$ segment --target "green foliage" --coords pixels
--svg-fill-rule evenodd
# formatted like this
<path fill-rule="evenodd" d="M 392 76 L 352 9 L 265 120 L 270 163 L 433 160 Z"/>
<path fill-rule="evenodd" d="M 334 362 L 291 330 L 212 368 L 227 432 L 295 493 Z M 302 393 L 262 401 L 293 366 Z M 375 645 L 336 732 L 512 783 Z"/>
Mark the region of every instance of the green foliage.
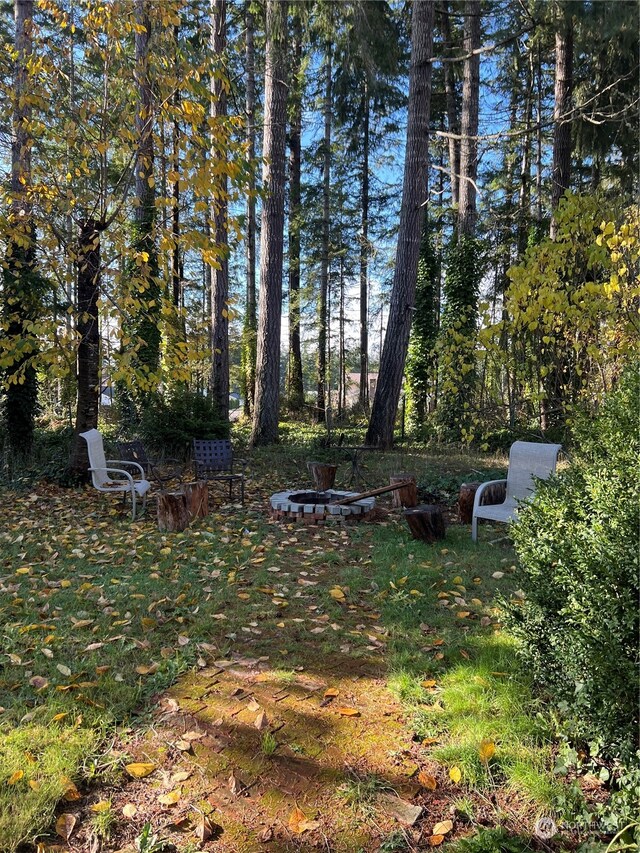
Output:
<path fill-rule="evenodd" d="M 470 438 L 472 430 L 471 407 L 476 381 L 476 333 L 478 292 L 485 265 L 483 244 L 479 239 L 468 236 L 460 236 L 448 249 L 446 260 L 446 273 L 444 285 L 446 304 L 442 320 L 442 330 L 439 343 L 441 371 L 441 390 L 436 419 L 440 436 L 453 440 Z"/>
<path fill-rule="evenodd" d="M 630 368 L 616 391 L 607 400 L 597 418 L 589 422 L 585 417 L 576 426 L 577 456 L 570 469 L 547 483 L 541 483 L 533 503 L 512 529 L 520 562 L 517 581 L 527 595 L 523 602 L 508 602 L 509 625 L 521 642 L 521 654 L 540 684 L 555 696 L 573 739 L 589 743 L 590 750 L 629 759 L 636 747 L 638 730 L 637 678 L 638 648 L 638 507 L 640 496 L 638 473 L 639 444 L 637 418 L 640 402 L 640 379 L 637 368 Z"/>
<path fill-rule="evenodd" d="M 448 846 L 447 850 L 453 853 L 527 853 L 533 849 L 531 845 L 525 838 L 513 837 L 503 826 L 492 829 L 482 829 L 475 835 L 469 838 L 463 838 Z"/>
<path fill-rule="evenodd" d="M 224 438 L 228 436 L 228 425 L 220 419 L 217 407 L 212 399 L 182 388 L 167 398 L 154 394 L 143 411 L 138 430 L 141 438 L 150 449 L 158 454 L 177 456 L 187 454 L 192 438 L 211 439 Z"/>

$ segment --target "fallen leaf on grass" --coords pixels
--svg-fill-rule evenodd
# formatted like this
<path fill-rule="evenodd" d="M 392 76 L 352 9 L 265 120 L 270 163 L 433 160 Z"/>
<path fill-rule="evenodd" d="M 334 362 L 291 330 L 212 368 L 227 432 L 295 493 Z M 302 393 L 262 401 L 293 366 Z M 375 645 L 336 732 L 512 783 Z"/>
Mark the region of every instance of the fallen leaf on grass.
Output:
<path fill-rule="evenodd" d="M 128 803 L 123 806 L 122 811 L 125 817 L 130 818 L 134 817 L 138 810 L 136 806 L 132 803 Z"/>
<path fill-rule="evenodd" d="M 74 783 L 68 778 L 64 777 L 62 781 L 66 784 L 65 791 L 64 789 L 63 799 L 68 802 L 76 801 L 81 799 L 81 795 Z"/>
<path fill-rule="evenodd" d="M 428 844 L 432 847 L 438 846 L 443 843 L 445 836 L 443 835 L 433 835 L 427 838 Z"/>
<path fill-rule="evenodd" d="M 337 713 L 338 713 L 342 716 L 351 717 L 360 717 L 360 711 L 356 709 L 349 707 L 342 707 L 336 709 Z"/>
<path fill-rule="evenodd" d="M 247 709 L 251 712 L 255 712 L 259 710 L 260 709 L 260 705 L 259 704 L 255 699 L 251 698 L 248 702 L 247 705 Z"/>
<path fill-rule="evenodd" d="M 212 838 L 217 839 L 222 834 L 223 829 L 220 825 L 213 822 L 204 814 L 200 813 L 197 820 L 195 828 L 195 833 L 200 842 L 204 842 Z"/>
<path fill-rule="evenodd" d="M 90 806 L 90 810 L 94 813 L 103 813 L 109 811 L 111 808 L 111 802 L 107 800 L 103 800 Z"/>
<path fill-rule="evenodd" d="M 42 690 L 47 687 L 49 683 L 47 679 L 41 676 L 34 676 L 29 680 L 29 684 L 37 690 Z"/>
<path fill-rule="evenodd" d="M 77 821 L 76 817 L 73 815 L 68 813 L 64 813 L 58 817 L 55 825 L 56 833 L 66 841 L 67 841 L 72 833 Z"/>
<path fill-rule="evenodd" d="M 422 739 L 421 743 L 425 746 L 429 746 L 434 744 L 438 742 L 440 738 L 434 737 L 428 737 L 423 739 Z"/>
<path fill-rule="evenodd" d="M 60 673 L 66 677 L 69 677 L 71 674 L 71 670 L 68 666 L 61 664 L 57 664 L 56 667 Z"/>
<path fill-rule="evenodd" d="M 141 665 L 136 667 L 135 670 L 138 674 L 143 675 L 147 675 L 154 674 L 158 669 L 158 663 L 153 663 L 150 665 Z"/>
<path fill-rule="evenodd" d="M 239 795 L 242 791 L 246 787 L 243 782 L 239 779 L 232 773 L 229 778 L 228 782 L 230 793 L 235 796 Z"/>
<path fill-rule="evenodd" d="M 437 681 L 434 679 L 429 679 L 421 682 L 421 686 L 426 689 L 433 688 L 437 686 Z"/>
<path fill-rule="evenodd" d="M 342 589 L 337 586 L 329 590 L 330 596 L 335 600 L 341 601 L 345 599 L 345 595 Z"/>
<path fill-rule="evenodd" d="M 327 699 L 334 698 L 338 696 L 340 691 L 336 688 L 328 688 L 324 693 L 324 698 Z"/>
<path fill-rule="evenodd" d="M 181 791 L 179 788 L 168 793 L 158 796 L 157 800 L 163 805 L 170 806 L 174 805 L 180 801 L 181 797 Z"/>
<path fill-rule="evenodd" d="M 452 781 L 457 784 L 461 781 L 462 775 L 461 770 L 456 766 L 452 766 L 449 771 L 449 776 Z"/>
<path fill-rule="evenodd" d="M 16 770 L 9 778 L 7 784 L 10 785 L 14 785 L 24 777 L 24 770 Z"/>
<path fill-rule="evenodd" d="M 193 771 L 191 770 L 187 770 L 183 771 L 179 771 L 171 775 L 170 780 L 172 784 L 178 783 L 186 780 L 192 775 Z"/>
<path fill-rule="evenodd" d="M 460 612 L 456 613 L 457 618 L 461 618 L 460 619 L 468 617 L 471 613 L 467 611 L 458 611 Z"/>
<path fill-rule="evenodd" d="M 320 822 L 313 820 L 309 820 L 303 812 L 296 806 L 290 815 L 288 825 L 291 831 L 296 834 L 300 834 L 318 828 Z"/>
<path fill-rule="evenodd" d="M 181 739 L 176 741 L 174 745 L 179 751 L 184 752 L 191 752 L 192 748 L 191 742 L 186 740 Z"/>
<path fill-rule="evenodd" d="M 195 730 L 191 730 L 182 735 L 182 740 L 189 741 L 189 742 L 203 738 L 206 734 L 204 732 Z"/>
<path fill-rule="evenodd" d="M 431 791 L 435 791 L 437 787 L 436 779 L 432 776 L 423 771 L 421 771 L 418 776 L 418 780 L 422 786 Z"/>
<path fill-rule="evenodd" d="M 479 754 L 480 758 L 483 763 L 487 763 L 492 758 L 495 753 L 495 743 L 490 740 L 483 740 L 480 745 L 479 750 Z"/>
<path fill-rule="evenodd" d="M 445 820 L 434 825 L 432 835 L 440 835 L 444 836 L 452 830 L 453 826 L 453 822 L 450 820 Z"/>
<path fill-rule="evenodd" d="M 260 832 L 257 838 L 262 843 L 270 842 L 273 838 L 273 831 L 271 827 L 267 827 Z"/>
<path fill-rule="evenodd" d="M 262 730 L 268 727 L 269 723 L 266 713 L 262 710 L 257 716 L 254 721 L 254 725 L 258 730 Z"/>
<path fill-rule="evenodd" d="M 139 779 L 148 776 L 157 769 L 157 765 L 152 763 L 138 762 L 125 765 L 125 769 L 130 776 Z"/>

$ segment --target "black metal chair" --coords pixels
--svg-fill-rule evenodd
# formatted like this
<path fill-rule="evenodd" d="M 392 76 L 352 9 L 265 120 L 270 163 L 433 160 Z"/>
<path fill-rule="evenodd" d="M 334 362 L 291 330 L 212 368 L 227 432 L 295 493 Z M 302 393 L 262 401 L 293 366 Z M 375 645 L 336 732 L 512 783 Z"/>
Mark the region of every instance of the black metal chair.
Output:
<path fill-rule="evenodd" d="M 245 477 L 244 473 L 234 472 L 234 458 L 233 448 L 229 440 L 192 439 L 193 456 L 196 480 L 204 479 L 213 481 L 228 482 L 229 486 L 229 499 L 232 500 L 233 486 L 236 481 L 240 484 L 241 503 L 244 504 L 244 485 Z M 235 460 L 235 462 L 244 468 L 247 463 L 243 460 Z"/>
<path fill-rule="evenodd" d="M 172 480 L 177 479 L 182 484 L 184 465 L 175 459 L 168 458 L 162 462 L 150 461 L 143 444 L 140 440 L 136 439 L 128 442 L 117 442 L 117 449 L 120 459 L 136 463 L 142 467 L 146 478 L 156 480 L 162 489 Z"/>

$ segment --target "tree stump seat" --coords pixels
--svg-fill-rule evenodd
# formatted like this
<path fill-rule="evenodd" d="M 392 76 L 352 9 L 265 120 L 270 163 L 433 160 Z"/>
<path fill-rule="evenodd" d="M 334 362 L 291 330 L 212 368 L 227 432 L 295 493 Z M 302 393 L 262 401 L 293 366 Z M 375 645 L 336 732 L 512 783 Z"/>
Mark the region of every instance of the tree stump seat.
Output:
<path fill-rule="evenodd" d="M 442 506 L 428 504 L 424 504 L 411 508 L 405 509 L 404 514 L 411 532 L 413 538 L 430 544 L 445 538 L 445 524 Z"/>
<path fill-rule="evenodd" d="M 161 532 L 179 532 L 185 530 L 194 518 L 208 516 L 208 486 L 206 481 L 195 481 L 197 482 L 182 484 L 179 489 L 172 491 L 162 491 L 157 494 L 157 511 L 158 527 Z"/>

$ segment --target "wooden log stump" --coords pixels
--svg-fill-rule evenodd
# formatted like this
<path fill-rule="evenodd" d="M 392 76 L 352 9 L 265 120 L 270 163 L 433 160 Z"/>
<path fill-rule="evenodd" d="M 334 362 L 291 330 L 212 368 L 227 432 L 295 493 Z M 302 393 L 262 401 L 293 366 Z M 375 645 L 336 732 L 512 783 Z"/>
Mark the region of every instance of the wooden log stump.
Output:
<path fill-rule="evenodd" d="M 420 505 L 414 508 L 405 509 L 404 514 L 410 529 L 413 538 L 430 544 L 445 537 L 445 525 L 442 507 L 434 505 Z"/>
<path fill-rule="evenodd" d="M 181 532 L 189 526 L 190 518 L 187 503 L 187 497 L 184 490 L 172 492 L 164 491 L 159 493 L 157 497 L 157 509 L 158 527 L 161 532 Z"/>
<path fill-rule="evenodd" d="M 475 495 L 481 483 L 477 482 L 470 482 L 461 484 L 459 493 L 458 506 L 460 521 L 464 524 L 471 524 L 472 518 Z M 481 501 L 481 505 L 494 505 L 504 502 L 506 491 L 505 483 L 496 483 L 487 487 L 482 496 Z"/>
<path fill-rule="evenodd" d="M 460 521 L 464 524 L 470 524 L 472 520 L 472 516 L 475 497 L 476 492 L 480 485 L 480 482 L 471 482 L 467 483 L 462 483 L 460 487 L 458 502 L 458 508 Z"/>
<path fill-rule="evenodd" d="M 181 487 L 180 491 L 184 491 L 190 520 L 199 517 L 206 517 L 209 513 L 208 498 L 209 500 L 208 483 L 202 480 L 185 484 Z"/>
<path fill-rule="evenodd" d="M 394 508 L 412 508 L 417 506 L 418 501 L 416 476 L 409 473 L 398 473 L 390 476 L 390 485 L 394 485 L 405 481 L 406 485 L 392 493 L 392 504 Z"/>
<path fill-rule="evenodd" d="M 307 465 L 309 471 L 313 478 L 316 490 L 319 491 L 326 491 L 330 489 L 334 486 L 337 469 L 338 465 L 334 464 L 315 462 L 308 462 Z"/>

